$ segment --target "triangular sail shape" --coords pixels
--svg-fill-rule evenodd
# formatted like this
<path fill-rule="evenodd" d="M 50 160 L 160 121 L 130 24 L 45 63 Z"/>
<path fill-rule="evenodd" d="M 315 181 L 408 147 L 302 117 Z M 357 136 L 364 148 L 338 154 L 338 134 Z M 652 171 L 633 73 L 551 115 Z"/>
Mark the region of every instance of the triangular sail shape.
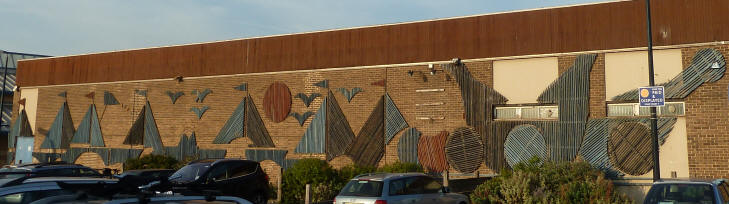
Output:
<path fill-rule="evenodd" d="M 9 135 L 8 136 L 8 148 L 14 148 L 15 146 L 15 141 L 17 137 L 32 137 L 32 130 L 28 121 L 27 114 L 25 110 L 21 110 L 14 124 L 13 125 Z"/>
<path fill-rule="evenodd" d="M 407 123 L 399 110 L 388 94 L 387 93 L 384 95 L 385 101 L 384 100 L 385 110 L 385 144 L 389 144 L 391 140 L 397 133 L 406 128 L 410 126 Z"/>
<path fill-rule="evenodd" d="M 251 97 L 249 95 L 246 104 L 245 118 L 246 130 L 246 136 L 249 137 L 256 147 L 274 147 L 274 144 L 271 138 Z"/>
<path fill-rule="evenodd" d="M 352 144 L 351 148 L 346 153 L 351 157 L 355 164 L 363 166 L 376 166 L 384 153 L 384 97 L 381 97 L 376 106 L 373 110 Z"/>
<path fill-rule="evenodd" d="M 94 104 L 91 104 L 88 109 L 79 126 L 71 141 L 73 143 L 91 144 L 91 146 L 96 147 L 101 147 L 105 146 L 104 143 L 103 138 L 98 119 L 96 108 Z"/>
<path fill-rule="evenodd" d="M 164 148 L 161 141 L 159 132 L 156 125 L 156 122 L 152 113 L 151 106 L 148 100 L 133 125 L 123 143 L 123 144 L 136 145 L 142 144 L 146 147 L 152 147 L 155 153 L 160 153 L 164 151 Z"/>
<path fill-rule="evenodd" d="M 327 117 L 326 126 L 326 154 L 327 160 L 330 160 L 337 156 L 344 154 L 347 149 L 352 142 L 355 136 L 352 130 L 333 93 L 329 91 L 327 103 L 326 119 Z"/>
<path fill-rule="evenodd" d="M 73 125 L 67 102 L 64 102 L 62 105 L 51 126 L 49 132 L 47 136 L 41 145 L 41 148 L 49 149 L 56 148 L 69 148 L 69 142 L 75 131 Z"/>
<path fill-rule="evenodd" d="M 304 135 L 300 141 L 295 149 L 295 153 L 324 153 L 325 140 L 326 134 L 326 126 L 327 98 L 324 98 L 320 107 L 308 127 Z"/>
<path fill-rule="evenodd" d="M 225 124 L 221 129 L 216 137 L 213 141 L 214 144 L 229 144 L 233 140 L 244 136 L 244 132 L 245 104 L 247 98 L 243 98 L 236 108 L 233 113 Z"/>

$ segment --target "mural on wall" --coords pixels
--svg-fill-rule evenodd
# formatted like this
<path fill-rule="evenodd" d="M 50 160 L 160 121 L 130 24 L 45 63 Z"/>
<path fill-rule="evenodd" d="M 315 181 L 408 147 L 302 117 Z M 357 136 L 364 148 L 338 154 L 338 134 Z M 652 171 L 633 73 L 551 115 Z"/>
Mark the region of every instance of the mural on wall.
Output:
<path fill-rule="evenodd" d="M 352 143 L 350 148 L 346 151 L 346 155 L 352 158 L 354 163 L 361 166 L 376 166 L 384 153 L 384 96 L 382 96 L 359 132 Z"/>
<path fill-rule="evenodd" d="M 263 106 L 266 116 L 274 122 L 277 123 L 284 121 L 289 114 L 291 110 L 292 101 L 291 97 L 291 93 L 288 87 L 284 83 L 280 82 L 273 82 L 268 88 L 265 93 L 263 100 Z"/>
<path fill-rule="evenodd" d="M 463 103 L 466 122 L 468 126 L 473 127 L 476 132 L 480 135 L 484 145 L 484 148 L 486 165 L 492 169 L 500 169 L 504 167 L 503 146 L 503 139 L 492 133 L 493 113 L 493 107 L 497 104 L 503 104 L 508 101 L 505 97 L 490 87 L 484 84 L 473 77 L 467 67 L 462 63 L 450 63 L 442 65 L 444 70 L 448 72 L 455 79 L 459 86 Z"/>
<path fill-rule="evenodd" d="M 189 137 L 185 134 L 181 135 L 177 146 L 165 147 L 165 152 L 167 156 L 173 157 L 180 161 L 192 158 L 198 159 L 217 158 L 224 158 L 227 150 L 221 149 L 201 149 L 198 147 L 195 132 L 192 132 Z"/>
<path fill-rule="evenodd" d="M 234 87 L 235 90 L 242 91 L 247 91 L 247 83 L 243 83 L 239 85 Z"/>
<path fill-rule="evenodd" d="M 63 102 L 63 103 L 50 127 L 49 131 L 46 137 L 42 143 L 40 148 L 47 149 L 56 149 L 63 148 L 65 149 L 69 147 L 69 143 L 75 131 L 69 110 L 67 102 Z"/>
<path fill-rule="evenodd" d="M 519 125 L 513 128 L 508 134 L 505 142 L 504 143 L 504 153 L 505 153 L 508 165 L 512 167 L 521 162 L 525 162 L 534 157 L 538 157 L 543 161 L 547 159 L 546 154 L 546 143 L 543 135 L 539 131 L 535 125 Z"/>
<path fill-rule="evenodd" d="M 370 83 L 372 84 L 369 85 L 378 86 L 384 87 L 386 84 L 386 80 L 384 79 L 380 80 Z"/>
<path fill-rule="evenodd" d="M 252 141 L 252 146 L 259 147 L 274 147 L 274 144 L 266 128 L 250 95 L 245 97 L 244 97 L 233 112 L 229 119 L 221 129 L 216 137 L 213 141 L 213 144 L 229 144 L 234 139 L 246 136 Z"/>
<path fill-rule="evenodd" d="M 356 87 L 349 90 L 345 88 L 337 88 L 338 91 L 343 94 L 348 101 L 349 103 L 353 99 L 356 94 L 363 91 L 363 89 L 358 87 Z"/>
<path fill-rule="evenodd" d="M 177 92 L 168 91 L 164 92 L 169 96 L 170 99 L 172 104 L 175 104 L 177 100 L 178 99 L 185 94 L 184 93 L 184 92 L 179 91 Z"/>
<path fill-rule="evenodd" d="M 679 74 L 673 78 L 668 82 L 662 84 L 658 84 L 658 86 L 664 86 L 664 95 L 666 99 L 680 99 L 686 97 L 697 88 L 704 83 L 709 83 L 714 82 L 722 78 L 726 70 L 726 62 L 722 53 L 715 49 L 711 48 L 705 48 L 700 50 L 694 55 L 690 65 Z M 632 90 L 616 96 L 611 99 L 614 101 L 623 101 L 638 100 L 638 89 Z"/>
<path fill-rule="evenodd" d="M 33 137 L 32 129 L 31 129 L 25 109 L 21 109 L 15 121 L 11 127 L 11 129 L 8 135 L 8 148 L 15 148 L 15 141 L 17 137 Z"/>
<path fill-rule="evenodd" d="M 191 92 L 195 97 L 195 102 L 198 103 L 203 103 L 205 97 L 209 94 L 213 92 L 209 89 L 207 88 L 201 91 L 197 89 L 196 89 Z"/>
<path fill-rule="evenodd" d="M 445 148 L 446 140 L 449 134 L 447 131 L 441 131 L 438 135 L 432 136 L 423 136 L 419 138 L 418 145 L 418 159 L 423 168 L 428 170 L 428 172 L 441 172 L 448 168 L 448 163 L 446 159 Z"/>
<path fill-rule="evenodd" d="M 327 161 L 344 153 L 347 148 L 352 142 L 354 138 L 354 134 L 333 93 L 329 91 L 327 96 L 323 101 L 302 138 L 295 149 L 295 153 L 326 153 Z"/>
<path fill-rule="evenodd" d="M 91 104 L 88 109 L 81 122 L 71 141 L 71 143 L 89 144 L 93 147 L 103 147 L 105 146 L 102 132 L 101 131 L 100 123 L 98 117 L 97 110 L 95 104 Z"/>
<path fill-rule="evenodd" d="M 295 98 L 299 98 L 305 105 L 308 108 L 313 100 L 318 97 L 322 95 L 318 93 L 313 93 L 307 96 L 305 93 L 298 93 L 295 97 Z"/>
<path fill-rule="evenodd" d="M 123 144 L 130 145 L 144 145 L 144 147 L 152 147 L 155 153 L 160 154 L 164 152 L 164 148 L 161 141 L 160 136 L 151 108 L 149 101 L 146 101 L 145 106 L 141 110 L 123 142 Z"/>
<path fill-rule="evenodd" d="M 118 105 L 119 103 L 117 99 L 115 98 L 113 94 L 107 91 L 104 91 L 104 105 Z"/>
<path fill-rule="evenodd" d="M 415 163 L 419 163 L 418 156 L 418 144 L 420 137 L 421 133 L 415 128 L 410 128 L 404 132 L 400 139 L 398 143 L 398 157 L 401 162 Z"/>
<path fill-rule="evenodd" d="M 299 122 L 300 126 L 304 127 L 303 126 L 306 120 L 311 116 L 315 114 L 314 112 L 308 111 L 306 113 L 300 114 L 296 112 L 290 113 L 290 116 L 293 116 Z"/>
<path fill-rule="evenodd" d="M 312 84 L 315 86 L 323 88 L 329 88 L 329 80 L 324 80 L 320 81 L 316 83 Z"/>
<path fill-rule="evenodd" d="M 245 149 L 245 155 L 246 159 L 254 161 L 261 162 L 265 160 L 270 160 L 274 162 L 285 170 L 293 166 L 299 159 L 284 159 L 289 150 L 261 149 Z"/>
<path fill-rule="evenodd" d="M 136 91 L 135 89 L 135 94 L 142 96 L 147 97 L 147 92 L 148 92 L 147 90 L 143 90 L 137 89 Z"/>
<path fill-rule="evenodd" d="M 384 97 L 385 115 L 384 121 L 385 121 L 384 128 L 385 126 L 385 144 L 389 144 L 392 139 L 398 133 L 409 126 L 402 114 L 393 101 L 388 93 L 385 93 Z"/>
<path fill-rule="evenodd" d="M 454 130 L 447 139 L 445 146 L 445 155 L 448 162 L 452 167 L 460 172 L 468 172 L 468 173 L 476 171 L 480 166 L 483 161 L 484 155 L 481 137 L 476 131 L 468 127 L 461 127 Z"/>
<path fill-rule="evenodd" d="M 197 107 L 191 107 L 190 111 L 195 113 L 197 116 L 200 120 L 203 115 L 209 108 L 208 106 L 203 106 L 199 108 Z"/>

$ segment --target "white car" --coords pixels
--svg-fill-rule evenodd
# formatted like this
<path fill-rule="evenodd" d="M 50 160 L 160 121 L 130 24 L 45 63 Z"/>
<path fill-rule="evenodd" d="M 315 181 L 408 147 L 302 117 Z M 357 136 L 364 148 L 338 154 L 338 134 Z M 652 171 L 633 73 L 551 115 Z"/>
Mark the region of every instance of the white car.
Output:
<path fill-rule="evenodd" d="M 381 173 L 379 174 L 371 174 L 358 176 L 350 180 L 335 198 L 334 204 L 411 204 L 415 203 L 422 204 L 466 204 L 470 201 L 466 195 L 449 192 L 448 188 L 444 187 L 433 178 L 421 173 Z"/>

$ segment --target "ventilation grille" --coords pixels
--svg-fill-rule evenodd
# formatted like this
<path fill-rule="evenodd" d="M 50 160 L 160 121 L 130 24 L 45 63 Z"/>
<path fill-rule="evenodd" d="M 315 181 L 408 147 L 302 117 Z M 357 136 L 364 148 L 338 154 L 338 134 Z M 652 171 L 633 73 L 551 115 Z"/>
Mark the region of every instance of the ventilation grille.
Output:
<path fill-rule="evenodd" d="M 495 120 L 524 120 L 543 119 L 547 119 L 554 120 L 558 119 L 558 106 L 524 106 L 520 107 L 496 107 L 495 112 Z"/>
<path fill-rule="evenodd" d="M 640 107 L 638 103 L 621 103 L 619 104 L 608 104 L 608 117 L 620 117 L 643 116 L 650 116 L 650 107 Z M 685 106 L 684 102 L 666 102 L 664 106 L 657 108 L 657 114 L 660 116 L 683 116 L 685 113 Z"/>

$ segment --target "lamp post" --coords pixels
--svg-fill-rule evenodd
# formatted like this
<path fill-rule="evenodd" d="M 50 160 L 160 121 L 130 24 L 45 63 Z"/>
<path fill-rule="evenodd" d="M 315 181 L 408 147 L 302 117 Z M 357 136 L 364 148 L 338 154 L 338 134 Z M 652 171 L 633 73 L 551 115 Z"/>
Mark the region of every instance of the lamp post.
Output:
<path fill-rule="evenodd" d="M 654 166 L 653 171 L 653 180 L 656 181 L 660 180 L 660 175 L 659 152 L 658 140 L 657 131 L 657 114 L 656 107 L 652 106 L 650 109 L 651 136 L 652 138 L 652 154 Z M 650 0 L 646 0 L 647 31 L 648 43 L 648 62 L 649 70 L 649 86 L 655 86 L 654 77 L 653 55 L 652 38 L 651 17 L 650 4 Z"/>

